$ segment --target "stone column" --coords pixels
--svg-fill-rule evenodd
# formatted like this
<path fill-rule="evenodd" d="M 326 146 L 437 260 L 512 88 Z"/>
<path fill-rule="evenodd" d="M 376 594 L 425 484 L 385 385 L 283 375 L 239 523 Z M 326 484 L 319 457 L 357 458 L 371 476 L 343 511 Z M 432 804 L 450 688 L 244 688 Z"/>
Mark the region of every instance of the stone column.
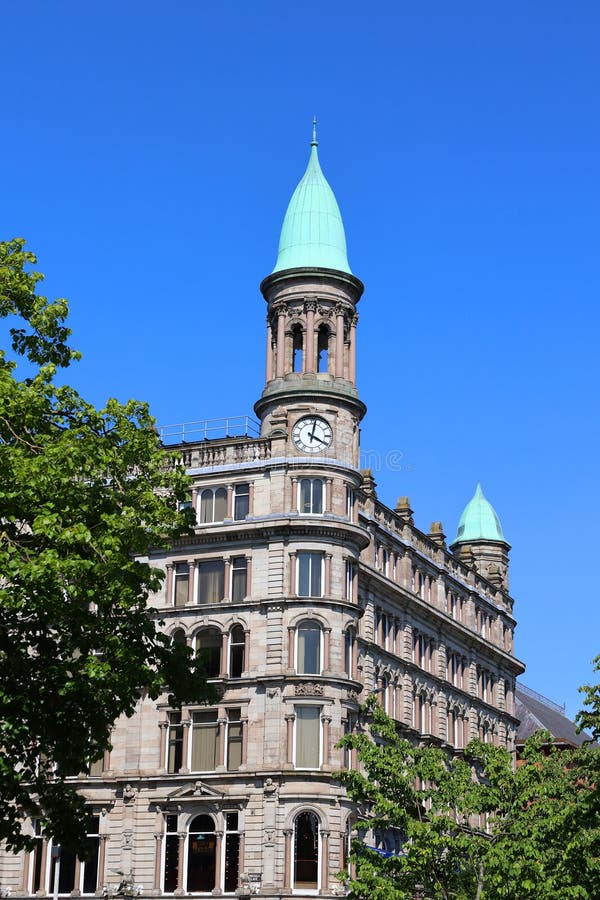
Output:
<path fill-rule="evenodd" d="M 356 680 L 358 679 L 358 638 L 356 629 L 354 633 L 354 638 L 352 646 L 352 670 L 351 677 Z"/>
<path fill-rule="evenodd" d="M 328 889 L 329 869 L 329 840 L 330 832 L 322 829 L 321 834 L 321 893 L 329 893 Z"/>
<path fill-rule="evenodd" d="M 215 831 L 216 843 L 216 854 L 215 877 L 215 888 L 212 892 L 214 896 L 222 893 L 221 884 L 222 860 L 222 847 L 223 831 Z"/>
<path fill-rule="evenodd" d="M 242 676 L 246 675 L 250 670 L 249 660 L 250 646 L 250 634 L 249 630 L 244 630 L 244 665 L 242 673 Z"/>
<path fill-rule="evenodd" d="M 43 890 L 46 880 L 46 874 L 48 866 L 49 856 L 49 846 L 47 840 L 43 839 L 40 843 L 40 852 L 42 853 L 40 869 L 40 888 Z"/>
<path fill-rule="evenodd" d="M 224 559 L 224 594 L 223 601 L 231 601 L 231 587 L 230 583 L 231 579 L 231 561 L 229 557 Z"/>
<path fill-rule="evenodd" d="M 194 579 L 195 569 L 196 565 L 194 560 L 190 560 L 188 563 L 188 586 L 187 605 L 194 605 L 194 587 L 195 589 Z"/>
<path fill-rule="evenodd" d="M 155 843 L 155 858 L 154 873 L 153 890 L 159 892 L 161 887 L 160 880 L 161 872 L 162 850 L 163 833 L 154 833 Z"/>
<path fill-rule="evenodd" d="M 354 604 L 358 604 L 358 565 L 355 563 L 352 570 L 353 571 L 352 582 L 352 601 Z"/>
<path fill-rule="evenodd" d="M 285 715 L 286 725 L 286 765 L 290 768 L 293 764 L 293 728 L 295 716 L 292 712 Z"/>
<path fill-rule="evenodd" d="M 225 768 L 225 743 L 227 721 L 226 717 L 219 715 L 218 722 L 218 743 L 219 741 L 218 755 L 217 768 Z"/>
<path fill-rule="evenodd" d="M 166 742 L 168 723 L 164 721 L 159 722 L 160 738 L 159 763 L 159 771 L 162 773 L 166 772 Z"/>
<path fill-rule="evenodd" d="M 99 848 L 98 871 L 98 889 L 102 889 L 104 885 L 105 875 L 106 846 L 108 838 L 108 834 L 103 834 L 99 836 Z M 160 864 L 159 866 L 159 872 L 160 870 Z M 159 861 L 160 863 L 160 856 Z"/>
<path fill-rule="evenodd" d="M 269 318 L 267 318 L 267 333 L 266 356 L 266 374 L 265 376 L 267 384 L 272 378 L 273 359 L 272 354 L 272 332 Z"/>
<path fill-rule="evenodd" d="M 292 476 L 291 480 L 292 488 L 291 503 L 291 507 L 292 511 L 299 511 L 298 492 L 298 477 Z"/>
<path fill-rule="evenodd" d="M 198 488 L 193 488 L 191 492 L 191 496 L 192 508 L 197 516 L 198 496 Z"/>
<path fill-rule="evenodd" d="M 349 368 L 348 377 L 352 384 L 356 384 L 356 328 L 358 321 L 358 315 L 354 314 L 351 319 L 350 332 L 349 361 Z"/>
<path fill-rule="evenodd" d="M 285 340 L 285 321 L 286 311 L 285 307 L 281 306 L 277 309 L 277 337 L 276 360 L 276 377 L 283 377 L 285 366 L 285 350 L 284 346 Z"/>
<path fill-rule="evenodd" d="M 289 568 L 289 592 L 290 596 L 297 596 L 296 573 L 296 553 L 292 551 L 289 555 L 289 559 L 290 563 Z"/>
<path fill-rule="evenodd" d="M 241 760 L 241 765 L 245 766 L 247 761 L 248 730 L 248 718 L 241 716 L 242 737 Z"/>
<path fill-rule="evenodd" d="M 344 311 L 342 306 L 338 305 L 335 309 L 336 317 L 336 344 L 335 367 L 335 377 L 339 377 L 343 378 L 344 374 Z"/>
<path fill-rule="evenodd" d="M 289 891 L 291 888 L 291 854 L 293 833 L 292 829 L 284 829 L 284 839 L 285 843 L 284 850 L 284 883 L 283 887 L 284 891 Z"/>
<path fill-rule="evenodd" d="M 250 597 L 252 593 L 252 556 L 248 555 L 246 558 L 246 589 L 245 596 Z"/>
<path fill-rule="evenodd" d="M 331 568 L 332 554 L 326 552 L 325 556 L 324 577 L 324 596 L 329 597 L 331 594 Z"/>
<path fill-rule="evenodd" d="M 221 678 L 225 678 L 229 675 L 228 644 L 228 633 L 223 631 L 221 639 L 221 660 L 219 676 Z"/>
<path fill-rule="evenodd" d="M 226 518 L 229 519 L 233 518 L 233 485 L 228 484 L 226 489 L 227 493 L 226 500 Z"/>
<path fill-rule="evenodd" d="M 178 843 L 178 859 L 177 882 L 177 888 L 176 890 L 179 895 L 183 893 L 184 863 L 184 857 L 186 833 L 184 832 L 179 832 L 178 835 L 179 840 Z"/>
<path fill-rule="evenodd" d="M 182 728 L 182 765 L 179 771 L 180 774 L 189 774 L 188 762 L 189 738 L 191 722 L 189 718 L 189 711 L 185 720 L 182 715 L 182 720 L 181 724 Z"/>
<path fill-rule="evenodd" d="M 328 768 L 330 759 L 330 734 L 331 716 L 323 715 L 321 719 L 322 724 L 323 740 L 322 765 Z"/>
<path fill-rule="evenodd" d="M 323 663 L 322 667 L 324 671 L 329 671 L 330 667 L 330 648 L 331 628 L 324 628 L 324 638 Z"/>
<path fill-rule="evenodd" d="M 316 306 L 316 301 L 306 301 L 304 306 L 306 313 L 306 349 L 305 358 L 306 362 L 305 369 L 307 373 L 315 373 L 315 336 L 314 321 Z"/>
<path fill-rule="evenodd" d="M 327 478 L 325 482 L 325 503 L 324 510 L 327 514 L 332 512 L 332 478 Z"/>
<path fill-rule="evenodd" d="M 295 655 L 294 651 L 295 641 L 294 642 L 295 634 L 295 630 L 292 626 L 288 626 L 288 669 L 293 670 L 295 669 Z"/>
<path fill-rule="evenodd" d="M 165 601 L 166 605 L 174 605 L 173 586 L 173 564 L 169 562 L 166 566 L 167 575 L 166 588 L 166 594 Z"/>

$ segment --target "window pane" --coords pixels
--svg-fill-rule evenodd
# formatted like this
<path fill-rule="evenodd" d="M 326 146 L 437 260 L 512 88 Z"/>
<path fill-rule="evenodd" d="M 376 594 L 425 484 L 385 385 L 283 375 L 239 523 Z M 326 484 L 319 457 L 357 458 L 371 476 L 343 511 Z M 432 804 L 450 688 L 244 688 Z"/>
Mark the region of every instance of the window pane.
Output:
<path fill-rule="evenodd" d="M 175 589 L 174 604 L 177 608 L 186 604 L 188 595 L 189 573 L 189 567 L 187 563 L 177 564 L 175 571 Z"/>
<path fill-rule="evenodd" d="M 298 672 L 305 674 L 320 674 L 320 638 L 321 632 L 319 627 L 315 625 L 305 624 L 298 629 Z"/>
<path fill-rule="evenodd" d="M 321 554 L 312 553 L 314 554 L 310 554 L 311 558 L 310 596 L 314 597 L 318 597 L 322 596 L 321 581 L 321 561 L 322 559 Z"/>
<path fill-rule="evenodd" d="M 170 774 L 178 772 L 182 765 L 183 729 L 180 723 L 180 713 L 172 713 L 169 720 L 168 736 L 167 759 L 167 770 Z"/>
<path fill-rule="evenodd" d="M 318 889 L 318 820 L 314 814 L 306 812 L 301 814 L 296 818 L 295 829 L 294 854 L 294 887 L 314 890 Z"/>
<path fill-rule="evenodd" d="M 231 723 L 228 724 L 227 769 L 231 771 L 238 769 L 242 762 L 242 732 L 243 726 L 241 722 Z"/>
<path fill-rule="evenodd" d="M 225 859 L 224 890 L 227 894 L 235 892 L 238 886 L 239 870 L 239 860 L 240 838 L 240 834 L 227 834 L 225 840 Z"/>
<path fill-rule="evenodd" d="M 209 560 L 199 564 L 199 604 L 214 604 L 222 601 L 224 594 L 224 562 L 221 560 Z"/>
<path fill-rule="evenodd" d="M 204 826 L 198 820 L 207 820 L 208 816 L 199 816 L 192 822 L 188 842 L 187 892 L 210 892 L 215 888 L 216 838 L 214 832 L 214 825 L 210 819 Z M 197 823 L 202 827 L 206 827 L 206 831 L 202 833 L 192 831 L 193 827 L 198 827 Z"/>
<path fill-rule="evenodd" d="M 219 631 L 215 628 L 208 628 L 199 633 L 197 643 L 197 653 L 201 658 L 207 677 L 212 678 L 219 676 L 221 667 L 221 653 L 222 639 Z"/>
<path fill-rule="evenodd" d="M 82 863 L 83 871 L 83 894 L 91 894 L 96 892 L 98 880 L 99 842 L 99 838 L 97 834 L 92 835 L 88 835 L 86 842 L 91 850 L 91 856 Z M 93 825 L 94 830 L 98 832 L 98 818 L 94 816 Z"/>
<path fill-rule="evenodd" d="M 302 479 L 300 482 L 300 511 L 303 513 L 311 513 L 311 483 L 310 479 Z"/>
<path fill-rule="evenodd" d="M 234 513 L 234 519 L 238 520 L 246 518 L 249 512 L 249 484 L 238 484 L 235 488 Z"/>
<path fill-rule="evenodd" d="M 232 561 L 232 602 L 239 602 L 245 598 L 247 593 L 247 561 L 245 557 L 235 557 Z"/>
<path fill-rule="evenodd" d="M 319 479 L 314 479 L 312 485 L 312 512 L 316 514 L 322 513 L 322 481 Z"/>
<path fill-rule="evenodd" d="M 298 564 L 298 596 L 310 596 L 310 554 L 304 553 L 299 553 L 297 558 Z"/>
<path fill-rule="evenodd" d="M 220 488 L 215 491 L 214 510 L 214 521 L 219 522 L 226 518 L 227 512 L 227 490 L 224 488 Z"/>
<path fill-rule="evenodd" d="M 165 838 L 165 855 L 164 878 L 164 892 L 171 893 L 175 891 L 177 887 L 179 863 L 179 838 L 177 834 L 167 834 Z"/>
<path fill-rule="evenodd" d="M 318 768 L 320 763 L 320 707 L 296 707 L 296 766 L 300 768 Z"/>
<path fill-rule="evenodd" d="M 191 767 L 191 771 L 210 771 L 215 769 L 218 761 L 218 725 L 216 712 L 193 713 Z"/>
<path fill-rule="evenodd" d="M 210 489 L 206 489 L 201 492 L 200 513 L 200 523 L 213 522 L 213 491 Z"/>

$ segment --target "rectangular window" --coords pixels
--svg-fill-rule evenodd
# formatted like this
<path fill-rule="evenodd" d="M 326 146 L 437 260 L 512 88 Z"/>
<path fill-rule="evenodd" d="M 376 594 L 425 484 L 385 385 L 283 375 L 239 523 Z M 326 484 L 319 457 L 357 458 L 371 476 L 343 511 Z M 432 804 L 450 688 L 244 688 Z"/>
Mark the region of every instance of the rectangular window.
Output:
<path fill-rule="evenodd" d="M 247 595 L 247 558 L 242 556 L 232 558 L 231 565 L 231 598 L 233 602 L 241 602 Z"/>
<path fill-rule="evenodd" d="M 241 721 L 241 709 L 237 708 L 228 710 L 227 715 L 227 770 L 232 771 L 239 769 L 242 762 L 242 733 L 243 725 Z"/>
<path fill-rule="evenodd" d="M 86 841 L 90 854 L 86 860 L 81 862 L 81 877 L 82 881 L 81 888 L 83 894 L 93 894 L 97 891 L 98 883 L 99 845 L 99 816 L 93 816 L 90 831 L 87 835 Z"/>
<path fill-rule="evenodd" d="M 183 762 L 182 756 L 183 744 L 183 727 L 181 723 L 181 712 L 174 712 L 169 714 L 169 718 L 167 740 L 167 769 L 168 773 L 177 773 L 182 766 Z"/>
<path fill-rule="evenodd" d="M 354 492 L 351 487 L 347 486 L 346 489 L 346 517 L 352 522 L 354 518 Z"/>
<path fill-rule="evenodd" d="M 224 593 L 224 564 L 223 560 L 209 560 L 199 563 L 198 567 L 199 573 L 199 604 L 215 604 L 223 601 Z"/>
<path fill-rule="evenodd" d="M 164 885 L 163 889 L 165 893 L 173 893 L 177 888 L 179 865 L 179 850 L 178 819 L 177 815 L 166 815 L 166 826 L 164 856 Z"/>
<path fill-rule="evenodd" d="M 299 552 L 297 556 L 298 566 L 298 586 L 297 590 L 298 596 L 307 597 L 322 597 L 322 575 L 323 557 L 322 553 L 314 552 Z"/>
<path fill-rule="evenodd" d="M 353 588 L 355 573 L 355 565 L 353 561 L 346 561 L 345 574 L 345 599 L 349 601 L 353 601 Z"/>
<path fill-rule="evenodd" d="M 225 813 L 225 854 L 224 877 L 223 889 L 225 893 L 233 893 L 238 889 L 239 871 L 240 843 L 240 838 L 237 812 Z"/>
<path fill-rule="evenodd" d="M 250 487 L 248 483 L 234 485 L 234 520 L 243 520 L 249 515 L 249 499 Z"/>
<path fill-rule="evenodd" d="M 188 563 L 179 563 L 175 565 L 174 582 L 174 605 L 177 607 L 186 606 L 188 596 L 189 574 L 189 567 Z"/>
<path fill-rule="evenodd" d="M 297 768 L 318 768 L 320 764 L 320 742 L 321 725 L 320 721 L 321 707 L 300 706 L 296 708 L 295 753 L 295 764 Z"/>
<path fill-rule="evenodd" d="M 357 714 L 353 712 L 348 712 L 346 720 L 344 722 L 344 735 L 352 734 L 357 724 Z M 349 747 L 345 746 L 343 752 L 343 767 L 347 769 L 352 769 L 352 751 Z"/>
<path fill-rule="evenodd" d="M 215 769 L 218 763 L 219 739 L 218 711 L 214 711 L 201 711 L 192 713 L 191 758 L 190 771 L 211 771 Z"/>
<path fill-rule="evenodd" d="M 302 478 L 300 482 L 299 511 L 302 514 L 322 514 L 323 510 L 323 481 L 319 479 Z"/>

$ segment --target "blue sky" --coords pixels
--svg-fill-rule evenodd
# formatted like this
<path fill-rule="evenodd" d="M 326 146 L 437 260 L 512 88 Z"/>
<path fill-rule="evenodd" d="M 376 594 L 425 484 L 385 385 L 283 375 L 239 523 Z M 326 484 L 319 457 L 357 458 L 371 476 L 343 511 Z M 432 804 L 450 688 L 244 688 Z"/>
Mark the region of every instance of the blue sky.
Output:
<path fill-rule="evenodd" d="M 550 0 L 403 2 L 191 2 L 34 2 L 3 9 L 0 237 L 24 236 L 38 255 L 47 293 L 70 298 L 75 344 L 85 356 L 68 376 L 87 398 L 100 405 L 107 396 L 147 399 L 160 425 L 251 412 L 264 383 L 264 302 L 257 287 L 274 265 L 281 221 L 292 190 L 305 169 L 313 114 L 318 115 L 321 165 L 336 194 L 346 227 L 350 265 L 367 286 L 359 310 L 359 388 L 369 410 L 363 426 L 362 449 L 380 454 L 379 496 L 392 507 L 399 495 L 409 494 L 419 528 L 441 518 L 450 539 L 479 479 L 500 517 L 512 550 L 511 585 L 518 622 L 517 652 L 527 665 L 526 684 L 577 712 L 579 685 L 592 679 L 591 659 L 600 652 L 598 574 L 598 382 L 600 167 L 599 67 L 600 7 L 597 3 Z"/>

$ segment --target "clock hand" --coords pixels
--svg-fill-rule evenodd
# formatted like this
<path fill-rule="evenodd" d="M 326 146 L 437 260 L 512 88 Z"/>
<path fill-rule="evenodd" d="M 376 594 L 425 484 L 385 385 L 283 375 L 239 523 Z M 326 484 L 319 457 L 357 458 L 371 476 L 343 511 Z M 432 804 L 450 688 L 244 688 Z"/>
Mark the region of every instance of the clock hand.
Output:
<path fill-rule="evenodd" d="M 313 442 L 315 434 L 316 424 L 317 424 L 315 420 L 313 423 L 313 427 L 310 437 L 311 442 Z"/>

